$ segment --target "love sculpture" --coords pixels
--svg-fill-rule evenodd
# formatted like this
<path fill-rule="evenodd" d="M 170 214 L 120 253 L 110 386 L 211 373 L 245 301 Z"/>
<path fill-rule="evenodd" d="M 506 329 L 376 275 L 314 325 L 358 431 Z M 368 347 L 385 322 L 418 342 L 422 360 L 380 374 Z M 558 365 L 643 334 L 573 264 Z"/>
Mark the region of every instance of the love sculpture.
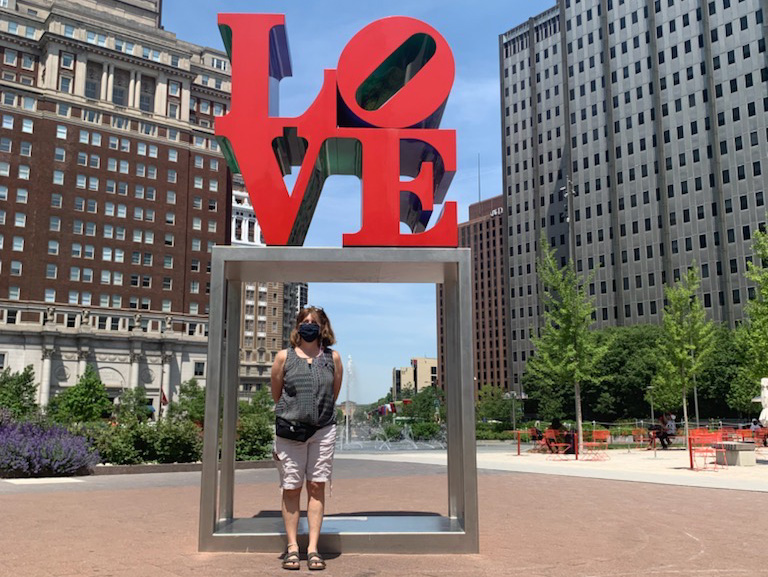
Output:
<path fill-rule="evenodd" d="M 268 514 L 235 518 L 235 452 L 239 373 L 239 340 L 243 283 L 266 282 L 430 283 L 443 285 L 445 373 L 441 376 L 446 395 L 448 515 L 370 513 L 325 517 L 319 547 L 322 552 L 431 553 L 477 553 L 479 549 L 472 344 L 471 251 L 457 247 L 457 203 L 445 201 L 442 213 L 428 229 L 435 205 L 442 203 L 456 167 L 456 132 L 438 128 L 454 77 L 454 59 L 444 39 L 430 26 L 408 17 L 393 17 L 374 22 L 355 35 L 342 51 L 336 70 L 325 70 L 322 88 L 309 108 L 298 118 L 280 117 L 277 112 L 277 87 L 281 79 L 292 74 L 283 15 L 222 14 L 218 20 L 232 65 L 232 101 L 230 113 L 216 120 L 216 132 L 231 170 L 242 174 L 267 246 L 247 247 L 217 246 L 212 249 L 205 422 L 198 547 L 202 551 L 277 551 L 284 547 L 285 533 L 280 517 Z M 360 231 L 343 234 L 343 248 L 301 247 L 326 178 L 333 174 L 357 175 L 362 181 L 362 215 Z M 283 178 L 296 166 L 299 171 L 292 191 L 288 191 Z M 307 527 L 303 518 L 299 526 L 299 543 L 306 549 Z M 406 223 L 412 232 L 401 233 L 401 223 Z"/>
<path fill-rule="evenodd" d="M 283 15 L 221 14 L 218 21 L 232 65 L 232 92 L 230 113 L 216 120 L 216 133 L 231 170 L 242 174 L 266 245 L 302 245 L 326 178 L 331 175 L 355 175 L 362 179 L 362 222 L 360 231 L 343 235 L 343 246 L 457 247 L 458 242 L 456 202 L 445 202 L 443 212 L 432 227 L 426 230 L 435 205 L 442 203 L 456 167 L 456 131 L 438 128 L 454 79 L 454 59 L 447 43 L 430 25 L 408 17 L 389 17 L 370 24 L 353 37 L 342 52 L 336 70 L 325 70 L 321 91 L 303 115 L 293 118 L 276 116 L 278 81 L 292 74 Z M 300 167 L 292 192 L 288 190 L 283 178 L 294 167 Z M 400 233 L 400 222 L 406 223 L 413 233 Z"/>

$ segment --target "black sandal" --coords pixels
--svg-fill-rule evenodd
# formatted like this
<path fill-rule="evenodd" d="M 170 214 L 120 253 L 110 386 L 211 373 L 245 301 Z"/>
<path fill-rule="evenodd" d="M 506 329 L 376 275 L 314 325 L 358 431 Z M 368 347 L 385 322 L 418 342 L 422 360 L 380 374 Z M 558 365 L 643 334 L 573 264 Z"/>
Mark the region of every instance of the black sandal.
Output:
<path fill-rule="evenodd" d="M 319 553 L 315 552 L 311 552 L 307 554 L 307 562 L 309 570 L 323 570 L 327 567 L 325 561 Z"/>
<path fill-rule="evenodd" d="M 297 551 L 291 551 L 287 549 L 283 556 L 282 561 L 282 568 L 286 570 L 300 570 L 300 554 L 297 545 L 292 544 L 287 547 L 297 546 Z"/>

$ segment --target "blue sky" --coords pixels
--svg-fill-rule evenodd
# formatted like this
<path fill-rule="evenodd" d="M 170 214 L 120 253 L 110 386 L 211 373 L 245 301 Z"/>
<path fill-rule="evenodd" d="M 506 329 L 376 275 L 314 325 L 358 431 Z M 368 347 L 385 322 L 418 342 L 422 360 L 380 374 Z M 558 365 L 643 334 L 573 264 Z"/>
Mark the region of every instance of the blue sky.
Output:
<path fill-rule="evenodd" d="M 458 201 L 460 222 L 467 219 L 467 207 L 478 200 L 478 153 L 481 198 L 500 195 L 502 183 L 498 35 L 555 5 L 555 0 L 516 0 L 476 2 L 448 0 L 389 1 L 385 2 L 286 0 L 280 1 L 210 0 L 164 0 L 163 25 L 183 40 L 223 49 L 216 24 L 217 12 L 285 13 L 294 76 L 283 80 L 280 87 L 280 114 L 297 117 L 311 104 L 320 89 L 323 69 L 336 68 L 340 52 L 353 35 L 370 22 L 386 16 L 405 15 L 420 19 L 437 29 L 452 48 L 456 65 L 456 78 L 440 127 L 457 130 L 457 171 L 445 200 Z M 310 302 L 327 310 L 337 336 L 337 348 L 346 362 L 351 355 L 354 373 L 349 398 L 368 404 L 385 395 L 391 386 L 392 368 L 408 365 L 411 357 L 436 355 L 435 289 L 433 285 L 345 284 L 311 284 Z M 357 232 L 360 222 L 360 183 L 355 177 L 332 177 L 326 182 L 304 246 L 341 246 L 343 233 Z"/>

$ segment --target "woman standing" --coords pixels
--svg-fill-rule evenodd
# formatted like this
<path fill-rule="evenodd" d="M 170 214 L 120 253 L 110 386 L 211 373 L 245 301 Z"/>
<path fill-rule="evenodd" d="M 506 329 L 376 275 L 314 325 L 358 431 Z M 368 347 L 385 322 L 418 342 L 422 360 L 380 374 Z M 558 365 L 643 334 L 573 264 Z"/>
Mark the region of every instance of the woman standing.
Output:
<path fill-rule="evenodd" d="M 335 405 L 341 388 L 343 369 L 340 355 L 329 347 L 336 342 L 330 322 L 322 308 L 310 306 L 299 311 L 290 339 L 291 347 L 278 353 L 271 371 L 271 388 L 276 407 L 276 436 L 273 456 L 277 463 L 282 493 L 282 512 L 287 538 L 287 547 L 282 563 L 283 569 L 298 570 L 300 566 L 298 539 L 298 527 L 302 486 L 306 483 L 308 497 L 307 512 L 309 535 L 307 561 L 309 570 L 325 570 L 325 562 L 318 552 L 318 541 L 323 520 L 326 483 L 331 480 L 333 457 L 336 438 Z"/>

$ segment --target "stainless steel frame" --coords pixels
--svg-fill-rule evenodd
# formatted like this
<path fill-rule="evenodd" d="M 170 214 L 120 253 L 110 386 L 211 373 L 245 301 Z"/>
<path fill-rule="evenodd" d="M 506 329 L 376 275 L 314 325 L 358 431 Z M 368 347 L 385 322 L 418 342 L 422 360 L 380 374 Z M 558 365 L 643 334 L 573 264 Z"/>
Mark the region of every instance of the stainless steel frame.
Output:
<path fill-rule="evenodd" d="M 281 518 L 233 518 L 234 464 L 241 282 L 248 281 L 391 283 L 443 283 L 445 311 L 445 383 L 448 436 L 448 516 L 406 516 L 330 517 L 325 519 L 319 547 L 323 552 L 388 553 L 477 553 L 479 549 L 477 487 L 474 418 L 470 251 L 466 249 L 250 247 L 214 247 L 211 280 L 206 406 L 199 532 L 199 551 L 278 551 L 286 545 Z M 306 546 L 306 524 L 303 518 L 300 527 L 300 540 Z M 220 438 L 218 417 L 223 414 Z"/>

